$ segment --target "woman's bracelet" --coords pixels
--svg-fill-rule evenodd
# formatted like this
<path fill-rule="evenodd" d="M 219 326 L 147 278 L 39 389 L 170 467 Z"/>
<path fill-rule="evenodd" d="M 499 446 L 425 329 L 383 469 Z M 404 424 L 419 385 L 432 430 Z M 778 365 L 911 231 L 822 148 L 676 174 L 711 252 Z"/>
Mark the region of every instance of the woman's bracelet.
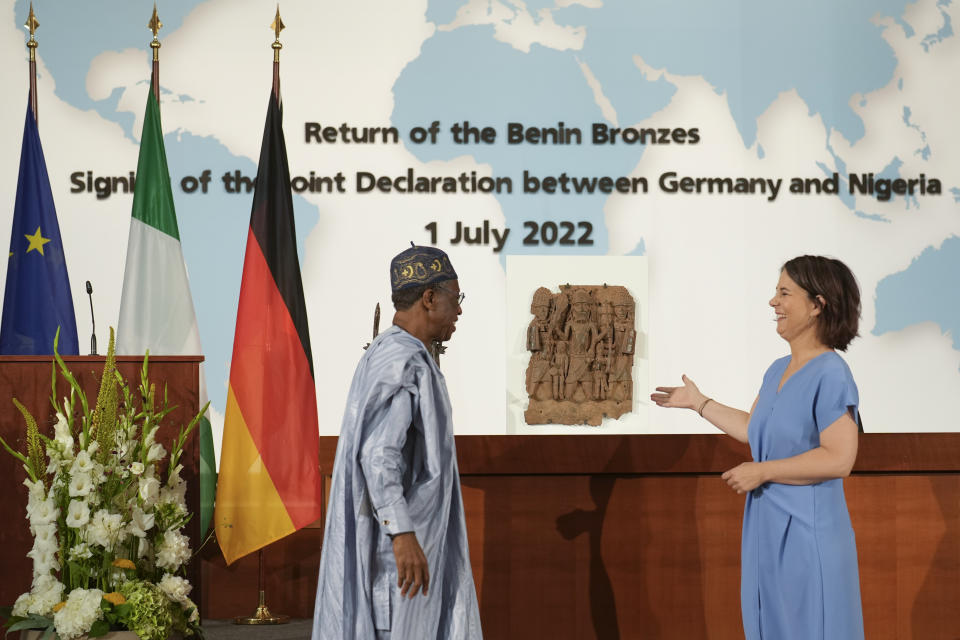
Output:
<path fill-rule="evenodd" d="M 703 413 L 705 406 L 713 399 L 708 397 L 701 404 L 697 411 L 701 418 L 702 416 L 703 418 Z"/>

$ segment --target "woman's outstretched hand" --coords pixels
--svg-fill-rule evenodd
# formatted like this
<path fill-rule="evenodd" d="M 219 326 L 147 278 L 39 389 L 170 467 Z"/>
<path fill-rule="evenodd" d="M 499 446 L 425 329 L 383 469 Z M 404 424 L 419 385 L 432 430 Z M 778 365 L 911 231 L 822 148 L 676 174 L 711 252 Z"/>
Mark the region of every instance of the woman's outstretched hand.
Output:
<path fill-rule="evenodd" d="M 700 391 L 696 384 L 683 374 L 682 378 L 683 386 L 671 387 L 656 387 L 657 392 L 650 395 L 651 400 L 660 407 L 673 408 L 684 408 L 696 410 L 706 398 Z"/>

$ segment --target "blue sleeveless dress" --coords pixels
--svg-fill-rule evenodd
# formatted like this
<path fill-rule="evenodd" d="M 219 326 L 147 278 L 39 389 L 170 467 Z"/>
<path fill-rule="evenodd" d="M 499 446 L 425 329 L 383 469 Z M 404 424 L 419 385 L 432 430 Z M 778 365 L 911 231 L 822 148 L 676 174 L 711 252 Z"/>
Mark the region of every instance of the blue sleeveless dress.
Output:
<path fill-rule="evenodd" d="M 746 640 L 855 640 L 864 638 L 855 538 L 845 501 L 842 478 L 804 486 L 768 483 L 750 492 L 746 498 L 742 537 L 741 607 Z M 832 350 L 813 358 L 791 376 L 778 393 L 778 385 L 790 361 L 790 355 L 777 360 L 767 369 L 747 431 L 753 459 L 759 462 L 792 457 L 819 446 L 819 433 L 847 412 L 856 417 L 859 393 L 846 362 Z"/>

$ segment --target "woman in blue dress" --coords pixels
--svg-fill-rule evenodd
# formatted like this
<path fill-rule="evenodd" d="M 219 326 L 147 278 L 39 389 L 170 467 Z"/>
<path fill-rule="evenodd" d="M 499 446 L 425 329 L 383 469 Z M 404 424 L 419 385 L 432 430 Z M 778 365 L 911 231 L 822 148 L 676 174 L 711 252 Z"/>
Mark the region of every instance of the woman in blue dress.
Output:
<path fill-rule="evenodd" d="M 749 443 L 753 459 L 725 472 L 722 477 L 736 493 L 747 494 L 743 522 L 741 566 L 741 605 L 744 630 L 747 640 L 856 640 L 864 637 L 855 539 L 844 496 L 842 478 L 848 476 L 856 459 L 858 440 L 858 391 L 848 366 L 836 351 L 844 351 L 857 333 L 861 294 L 852 272 L 839 260 L 816 256 L 801 256 L 784 263 L 772 300 L 778 334 L 789 343 L 790 354 L 775 361 L 765 373 L 760 391 L 749 413 L 722 404 L 702 394 L 692 380 L 683 375 L 683 387 L 658 387 L 651 399 L 661 407 L 690 408 L 735 439 Z"/>

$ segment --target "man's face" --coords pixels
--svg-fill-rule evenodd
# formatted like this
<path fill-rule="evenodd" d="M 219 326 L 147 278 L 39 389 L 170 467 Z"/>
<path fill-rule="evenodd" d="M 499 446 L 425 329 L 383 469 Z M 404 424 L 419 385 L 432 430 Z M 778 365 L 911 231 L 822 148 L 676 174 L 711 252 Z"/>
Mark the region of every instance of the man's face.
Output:
<path fill-rule="evenodd" d="M 433 312 L 435 329 L 434 334 L 434 339 L 443 342 L 449 340 L 456 329 L 455 325 L 462 309 L 459 303 L 460 291 L 458 280 L 449 280 L 434 287 L 434 305 Z"/>

